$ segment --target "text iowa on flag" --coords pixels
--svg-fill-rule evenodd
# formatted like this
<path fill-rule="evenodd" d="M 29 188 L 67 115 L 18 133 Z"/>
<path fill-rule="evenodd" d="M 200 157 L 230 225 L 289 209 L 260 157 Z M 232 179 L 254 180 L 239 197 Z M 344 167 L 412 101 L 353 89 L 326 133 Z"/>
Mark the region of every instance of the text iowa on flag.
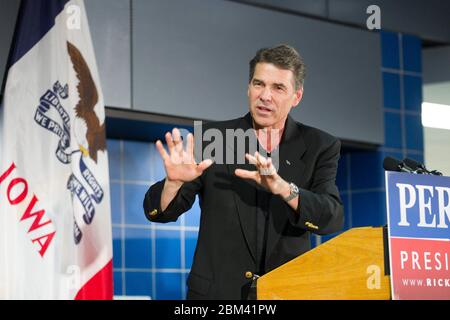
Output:
<path fill-rule="evenodd" d="M 105 116 L 103 98 L 83 1 L 24 0 L 21 4 L 7 68 L 4 96 L 0 112 L 0 299 L 112 299 L 112 254 L 108 165 L 105 136 Z"/>

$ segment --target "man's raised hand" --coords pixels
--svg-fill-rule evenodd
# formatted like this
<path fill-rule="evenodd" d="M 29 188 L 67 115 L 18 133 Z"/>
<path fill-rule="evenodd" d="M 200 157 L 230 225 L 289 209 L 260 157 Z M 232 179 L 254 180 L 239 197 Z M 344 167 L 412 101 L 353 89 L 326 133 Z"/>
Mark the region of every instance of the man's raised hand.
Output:
<path fill-rule="evenodd" d="M 169 181 L 186 182 L 192 181 L 201 175 L 205 169 L 206 169 L 214 162 L 210 159 L 204 160 L 198 164 L 195 162 L 194 153 L 194 138 L 190 132 L 187 136 L 187 140 L 186 149 L 183 148 L 183 143 L 179 129 L 174 128 L 171 133 L 167 131 L 165 137 L 169 153 L 167 153 L 160 140 L 156 141 L 156 146 L 163 160 L 166 173 L 166 177 Z"/>
<path fill-rule="evenodd" d="M 254 155 L 246 154 L 246 159 L 252 164 L 256 166 L 257 171 L 251 171 L 240 169 L 235 169 L 235 175 L 242 178 L 252 180 L 274 194 L 280 194 L 289 189 L 289 184 L 285 181 L 278 175 L 277 171 L 272 162 L 271 158 L 266 158 L 261 155 L 256 151 Z"/>

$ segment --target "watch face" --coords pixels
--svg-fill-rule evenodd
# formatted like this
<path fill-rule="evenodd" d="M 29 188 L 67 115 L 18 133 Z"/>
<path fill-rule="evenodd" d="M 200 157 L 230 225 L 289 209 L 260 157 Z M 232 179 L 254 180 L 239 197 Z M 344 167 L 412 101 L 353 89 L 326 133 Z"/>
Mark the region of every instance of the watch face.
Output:
<path fill-rule="evenodd" d="M 292 184 L 292 189 L 295 193 L 299 193 L 299 191 L 298 187 L 294 184 L 292 182 L 291 186 Z"/>

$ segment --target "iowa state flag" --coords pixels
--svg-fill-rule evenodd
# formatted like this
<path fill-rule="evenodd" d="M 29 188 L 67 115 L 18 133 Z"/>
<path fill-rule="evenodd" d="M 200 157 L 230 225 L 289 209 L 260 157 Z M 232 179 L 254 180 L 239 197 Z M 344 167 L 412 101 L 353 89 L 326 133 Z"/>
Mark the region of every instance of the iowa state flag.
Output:
<path fill-rule="evenodd" d="M 0 299 L 112 299 L 112 248 L 108 168 L 105 134 L 105 113 L 102 93 L 83 1 L 35 0 L 22 0 L 7 68 L 4 96 L 0 112 Z"/>

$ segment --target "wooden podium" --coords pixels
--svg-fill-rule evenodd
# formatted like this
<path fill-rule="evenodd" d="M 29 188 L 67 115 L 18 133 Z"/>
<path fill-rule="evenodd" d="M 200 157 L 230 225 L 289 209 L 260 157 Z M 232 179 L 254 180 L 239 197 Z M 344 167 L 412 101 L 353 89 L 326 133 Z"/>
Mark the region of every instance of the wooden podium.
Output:
<path fill-rule="evenodd" d="M 363 227 L 351 229 L 262 276 L 257 281 L 257 300 L 265 300 L 296 299 L 300 300 L 315 299 L 319 300 L 332 299 L 336 300 L 343 299 L 374 299 L 385 300 L 390 299 L 390 283 L 389 276 L 385 274 L 385 256 L 383 240 L 383 227 Z"/>

